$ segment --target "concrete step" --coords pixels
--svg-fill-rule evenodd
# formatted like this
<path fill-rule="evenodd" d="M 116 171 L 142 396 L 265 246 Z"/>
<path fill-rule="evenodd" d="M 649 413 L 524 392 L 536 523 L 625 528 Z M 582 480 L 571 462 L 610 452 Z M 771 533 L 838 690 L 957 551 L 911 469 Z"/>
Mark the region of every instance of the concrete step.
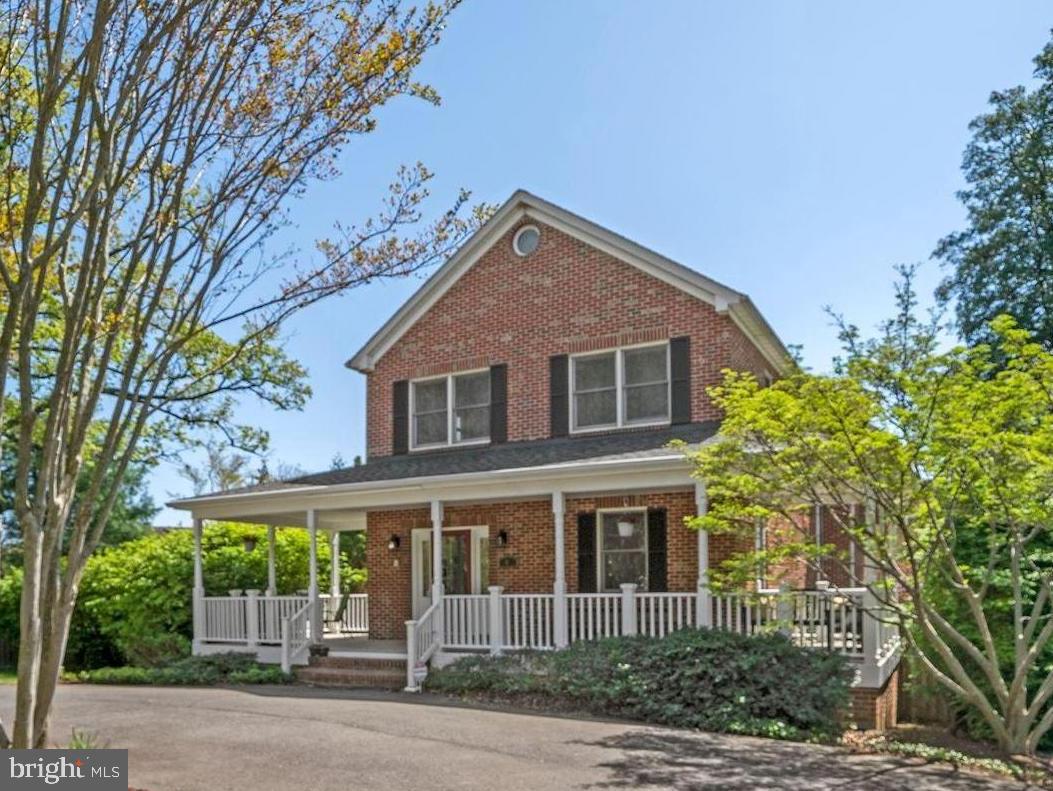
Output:
<path fill-rule="evenodd" d="M 361 688 L 402 689 L 406 683 L 404 666 L 401 672 L 385 669 L 308 666 L 295 669 L 297 681 L 314 686 L 344 688 Z"/>

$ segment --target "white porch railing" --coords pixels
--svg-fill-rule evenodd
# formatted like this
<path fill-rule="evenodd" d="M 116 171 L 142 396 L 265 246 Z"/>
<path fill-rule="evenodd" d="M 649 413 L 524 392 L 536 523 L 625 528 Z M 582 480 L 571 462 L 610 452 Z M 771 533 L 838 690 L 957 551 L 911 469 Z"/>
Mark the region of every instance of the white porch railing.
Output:
<path fill-rule="evenodd" d="M 485 649 L 490 647 L 490 614 L 489 595 L 449 595 L 443 597 L 444 617 L 444 646 L 453 649 Z"/>
<path fill-rule="evenodd" d="M 622 593 L 580 593 L 567 595 L 568 617 L 568 641 L 589 640 L 621 635 L 621 605 Z"/>
<path fill-rule="evenodd" d="M 204 622 L 201 626 L 201 639 L 208 641 L 244 643 L 249 642 L 248 624 L 246 598 L 238 597 L 203 597 L 202 602 L 202 610 Z"/>
<path fill-rule="evenodd" d="M 420 685 L 427 673 L 427 664 L 431 657 L 439 648 L 442 641 L 442 623 L 443 609 L 440 601 L 435 601 L 418 619 L 405 622 L 407 638 L 407 678 L 406 691 L 419 691 Z"/>
<path fill-rule="evenodd" d="M 509 594 L 501 596 L 502 606 L 503 639 L 504 647 L 512 649 L 545 649 L 554 647 L 553 618 L 554 597 L 550 594 Z"/>
<path fill-rule="evenodd" d="M 256 599 L 259 615 L 258 621 L 259 633 L 258 642 L 266 644 L 280 644 L 282 640 L 282 626 L 283 622 L 307 604 L 309 600 L 307 596 L 289 595 L 291 596 L 267 596 Z M 232 601 L 249 601 L 241 598 Z"/>
<path fill-rule="evenodd" d="M 710 596 L 711 627 L 748 635 L 777 629 L 786 632 L 798 646 L 839 651 L 854 658 L 873 657 L 879 659 L 898 651 L 898 637 L 894 626 L 868 615 L 864 601 L 865 588 L 822 591 L 764 592 Z M 451 595 L 443 597 L 443 647 L 456 650 L 511 650 L 555 647 L 555 598 L 553 594 L 504 594 L 500 588 L 492 588 L 489 595 Z M 634 634 L 661 637 L 680 629 L 694 627 L 700 624 L 696 592 L 639 593 L 630 585 L 618 593 L 584 593 L 566 595 L 568 642 Z"/>
<path fill-rule="evenodd" d="M 292 664 L 297 661 L 310 644 L 312 635 L 312 626 L 310 622 L 310 614 L 313 607 L 309 600 L 300 608 L 282 621 L 281 664 L 283 672 L 287 673 L 291 672 Z"/>
<path fill-rule="evenodd" d="M 776 628 L 785 631 L 798 646 L 834 650 L 854 657 L 875 656 L 878 650 L 877 644 L 873 644 L 866 650 L 864 635 L 868 621 L 877 624 L 877 619 L 868 616 L 865 604 L 866 588 L 847 588 L 822 591 L 762 591 L 756 594 L 739 594 L 713 597 L 713 627 L 750 634 L 759 630 Z"/>
<path fill-rule="evenodd" d="M 695 607 L 696 593 L 643 593 L 634 595 L 636 610 L 636 626 L 639 634 L 661 637 L 680 629 L 692 627 L 696 624 Z"/>
<path fill-rule="evenodd" d="M 205 597 L 201 600 L 200 623 L 195 623 L 195 639 L 202 642 L 231 643 L 249 645 L 279 645 L 282 641 L 282 626 L 284 621 L 307 604 L 309 600 L 306 595 L 267 596 L 251 591 L 242 596 Z M 369 628 L 368 609 L 368 594 L 351 594 L 338 623 L 335 619 L 342 597 L 321 596 L 326 630 L 340 633 L 367 634 Z"/>
<path fill-rule="evenodd" d="M 341 633 L 368 634 L 369 629 L 368 610 L 368 594 L 361 593 L 357 594 L 347 594 L 347 603 L 337 623 L 337 616 L 344 596 L 321 595 L 327 631 L 337 631 Z"/>

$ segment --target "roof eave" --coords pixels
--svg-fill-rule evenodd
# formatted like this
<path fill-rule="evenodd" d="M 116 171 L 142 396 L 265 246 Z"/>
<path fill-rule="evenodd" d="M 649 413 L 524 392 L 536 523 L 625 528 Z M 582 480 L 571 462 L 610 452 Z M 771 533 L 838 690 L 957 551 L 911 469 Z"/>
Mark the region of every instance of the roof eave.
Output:
<path fill-rule="evenodd" d="M 599 461 L 586 460 L 508 469 L 390 479 L 385 480 L 325 485 L 311 485 L 236 494 L 219 494 L 180 499 L 166 503 L 167 507 L 191 512 L 196 506 L 255 501 L 275 500 L 308 494 L 324 495 L 399 489 L 416 489 L 507 478 L 539 478 L 594 474 L 606 471 L 619 474 L 645 469 L 661 469 L 686 465 L 684 453 L 671 450 L 668 454 L 640 459 L 610 459 Z"/>

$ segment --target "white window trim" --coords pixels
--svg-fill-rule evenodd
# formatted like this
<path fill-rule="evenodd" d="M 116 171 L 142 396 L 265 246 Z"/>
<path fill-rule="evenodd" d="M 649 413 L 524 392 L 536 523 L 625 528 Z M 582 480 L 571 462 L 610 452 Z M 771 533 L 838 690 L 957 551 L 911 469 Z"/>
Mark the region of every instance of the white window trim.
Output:
<path fill-rule="evenodd" d="M 625 507 L 615 508 L 597 509 L 596 514 L 596 592 L 610 592 L 604 585 L 604 574 L 603 515 L 609 514 L 642 513 L 644 517 L 642 521 L 644 534 L 643 538 L 644 570 L 645 586 L 648 590 L 650 585 L 649 572 L 649 527 L 646 507 Z"/>
<path fill-rule="evenodd" d="M 515 254 L 520 257 L 526 257 L 536 251 L 536 249 L 525 253 L 520 251 L 518 244 L 521 237 L 524 233 L 530 230 L 537 232 L 538 236 L 538 245 L 540 245 L 540 230 L 537 225 L 529 224 L 518 229 L 513 238 L 512 243 L 512 248 Z"/>
<path fill-rule="evenodd" d="M 583 434 L 621 429 L 669 425 L 671 421 L 672 397 L 672 387 L 670 345 L 668 341 L 656 343 L 651 342 L 572 354 L 568 368 L 568 378 L 570 434 Z M 625 418 L 624 352 L 631 350 L 664 347 L 666 351 L 667 409 L 665 417 L 661 418 L 629 422 Z M 575 367 L 577 359 L 606 355 L 613 353 L 615 358 L 616 422 L 599 425 L 583 427 L 577 427 L 577 403 L 575 387 Z"/>
<path fill-rule="evenodd" d="M 449 447 L 459 447 L 488 444 L 491 440 L 490 436 L 468 440 L 458 441 L 454 440 L 455 432 L 454 379 L 462 376 L 483 373 L 490 373 L 490 368 L 478 368 L 436 376 L 423 377 L 409 381 L 409 435 L 411 451 L 428 450 Z M 416 437 L 415 388 L 417 384 L 428 383 L 445 379 L 446 383 L 447 440 L 443 442 L 417 444 Z M 492 402 L 488 400 L 487 405 L 492 409 Z"/>

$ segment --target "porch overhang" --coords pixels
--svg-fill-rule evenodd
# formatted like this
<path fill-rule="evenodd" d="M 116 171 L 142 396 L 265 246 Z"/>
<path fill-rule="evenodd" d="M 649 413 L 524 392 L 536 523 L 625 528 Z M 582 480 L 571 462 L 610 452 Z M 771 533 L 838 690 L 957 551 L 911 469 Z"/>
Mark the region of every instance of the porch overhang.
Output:
<path fill-rule="evenodd" d="M 671 450 L 667 453 L 646 458 L 580 461 L 521 468 L 327 485 L 290 485 L 280 488 L 188 498 L 169 502 L 169 507 L 190 512 L 194 519 L 241 521 L 288 526 L 305 526 L 307 512 L 314 511 L 318 516 L 318 527 L 365 528 L 364 516 L 367 511 L 426 506 L 433 502 L 477 503 L 547 499 L 556 491 L 568 497 L 598 495 L 608 493 L 629 494 L 646 491 L 688 489 L 694 487 L 690 464 L 682 452 Z"/>

